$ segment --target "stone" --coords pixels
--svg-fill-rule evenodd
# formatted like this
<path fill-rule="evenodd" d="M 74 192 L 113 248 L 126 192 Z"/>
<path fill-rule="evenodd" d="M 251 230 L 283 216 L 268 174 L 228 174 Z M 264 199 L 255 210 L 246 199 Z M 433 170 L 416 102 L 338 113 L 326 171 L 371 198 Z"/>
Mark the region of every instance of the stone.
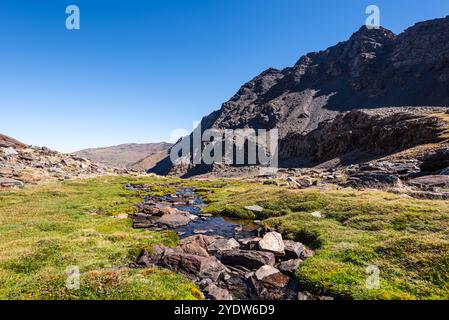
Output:
<path fill-rule="evenodd" d="M 256 250 L 260 241 L 263 238 L 257 237 L 255 238 L 251 238 L 239 239 L 238 241 L 240 242 L 242 249 L 249 250 Z"/>
<path fill-rule="evenodd" d="M 314 251 L 310 249 L 306 248 L 302 251 L 300 259 L 304 259 L 303 260 L 314 256 Z"/>
<path fill-rule="evenodd" d="M 279 270 L 270 268 L 270 270 L 266 270 L 257 278 L 255 274 L 251 279 L 251 283 L 258 298 L 264 300 L 275 300 L 288 299 L 292 294 L 291 290 L 288 288 L 291 278 L 282 274 Z"/>
<path fill-rule="evenodd" d="M 11 147 L 6 147 L 8 148 L 2 148 L 2 151 L 5 156 L 9 157 L 13 156 L 17 156 L 18 154 L 18 153 L 15 148 Z"/>
<path fill-rule="evenodd" d="M 285 252 L 285 256 L 284 258 L 288 260 L 293 259 L 297 259 L 301 257 L 301 255 L 305 248 L 303 244 L 299 242 L 297 242 L 290 240 L 284 240 Z"/>
<path fill-rule="evenodd" d="M 139 254 L 136 264 L 139 266 L 145 267 L 149 267 L 151 264 L 149 258 L 148 252 L 144 250 Z"/>
<path fill-rule="evenodd" d="M 155 265 L 159 265 L 164 254 L 167 248 L 165 246 L 157 245 L 152 248 L 152 251 L 151 256 L 146 250 L 142 250 L 137 259 L 136 262 L 137 265 L 143 267 L 150 267 Z"/>
<path fill-rule="evenodd" d="M 266 234 L 273 231 L 271 227 L 265 225 L 265 226 L 258 228 L 257 232 L 257 236 L 259 237 L 263 237 Z"/>
<path fill-rule="evenodd" d="M 282 256 L 285 254 L 285 248 L 283 240 L 281 234 L 276 232 L 270 232 L 265 234 L 258 244 L 260 250 L 274 253 L 275 255 Z"/>
<path fill-rule="evenodd" d="M 186 225 L 190 223 L 191 221 L 188 215 L 183 214 L 179 213 L 168 213 L 170 214 L 165 214 L 156 221 L 159 224 L 161 224 L 166 226 L 170 228 L 178 228 Z"/>
<path fill-rule="evenodd" d="M 207 251 L 208 247 L 217 240 L 216 239 L 216 238 L 210 236 L 204 235 L 194 235 L 180 240 L 179 245 L 182 246 L 189 244 L 193 244 L 198 246 L 202 248 Z"/>
<path fill-rule="evenodd" d="M 196 229 L 192 231 L 194 232 L 192 233 L 199 235 L 204 234 L 208 234 L 206 233 L 210 232 L 210 230 Z"/>
<path fill-rule="evenodd" d="M 233 238 L 229 239 L 218 239 L 208 247 L 208 251 L 211 252 L 216 253 L 220 253 L 226 251 L 237 249 L 240 247 L 240 244 Z"/>
<path fill-rule="evenodd" d="M 135 214 L 131 215 L 131 217 L 133 221 L 132 227 L 135 229 L 140 229 L 151 228 L 156 226 L 156 222 L 158 218 L 159 217 L 154 217 L 149 215 L 136 213 L 138 214 Z"/>
<path fill-rule="evenodd" d="M 250 251 L 244 250 L 234 250 L 223 252 L 221 259 L 222 263 L 226 265 L 237 266 L 241 266 L 247 268 L 251 270 L 255 270 L 265 265 L 269 265 L 274 266 L 275 261 L 275 257 L 273 253 L 269 252 Z"/>
<path fill-rule="evenodd" d="M 214 300 L 232 300 L 234 299 L 232 295 L 230 294 L 228 290 L 220 288 L 216 285 L 212 283 L 211 283 L 204 289 L 203 290 L 209 299 Z"/>
<path fill-rule="evenodd" d="M 114 218 L 121 220 L 127 219 L 128 218 L 128 214 L 119 214 L 114 216 L 116 217 Z"/>
<path fill-rule="evenodd" d="M 181 273 L 192 279 L 210 279 L 215 282 L 217 281 L 226 269 L 224 265 L 214 257 L 212 256 L 205 257 L 192 254 L 189 254 L 175 248 L 166 250 L 162 260 L 162 266 Z"/>
<path fill-rule="evenodd" d="M 301 259 L 291 259 L 293 260 L 289 260 L 281 262 L 278 266 L 278 269 L 284 274 L 291 277 L 294 277 L 299 266 L 302 261 Z"/>
<path fill-rule="evenodd" d="M 7 188 L 22 188 L 24 187 L 24 183 L 18 180 L 8 178 L 4 178 L 0 177 L 0 187 Z"/>
<path fill-rule="evenodd" d="M 280 272 L 265 276 L 261 281 L 262 284 L 266 287 L 273 290 L 284 288 L 287 286 L 291 279 Z"/>
<path fill-rule="evenodd" d="M 250 211 L 258 213 L 262 213 L 264 210 L 264 208 L 258 205 L 253 205 L 251 206 L 246 206 L 245 209 Z"/>
<path fill-rule="evenodd" d="M 320 211 L 316 211 L 311 213 L 310 214 L 314 217 L 318 218 L 322 218 L 324 217 Z"/>
<path fill-rule="evenodd" d="M 240 272 L 233 271 L 229 271 L 224 274 L 222 281 L 221 279 L 222 284 L 226 287 L 229 292 L 231 292 L 235 299 L 242 300 L 254 299 L 255 297 L 251 294 L 252 292 L 248 278 L 245 274 L 241 274 Z"/>
<path fill-rule="evenodd" d="M 323 296 L 314 295 L 308 292 L 299 292 L 298 295 L 298 300 L 304 301 L 311 300 L 320 300 L 324 301 L 329 300 L 334 300 L 334 298 L 333 297 Z"/>
<path fill-rule="evenodd" d="M 419 158 L 418 158 L 421 162 L 420 167 L 422 171 L 429 172 L 433 172 L 444 169 L 449 167 L 449 147 L 445 147 L 443 148 L 437 149 L 426 154 Z"/>
<path fill-rule="evenodd" d="M 449 188 L 449 176 L 445 175 L 427 175 L 429 176 L 418 177 L 420 178 L 411 179 L 408 183 L 419 188 L 426 189 L 438 187 L 447 188 Z"/>
<path fill-rule="evenodd" d="M 313 184 L 313 180 L 311 178 L 307 177 L 302 177 L 297 179 L 296 180 L 298 184 L 299 184 L 301 188 L 307 188 L 312 186 Z"/>
<path fill-rule="evenodd" d="M 179 248 L 181 248 L 183 252 L 190 254 L 206 257 L 210 256 L 209 255 L 208 251 L 197 244 L 195 243 L 187 243 L 189 244 L 184 244 L 179 246 Z"/>
<path fill-rule="evenodd" d="M 446 169 L 441 170 L 440 175 L 449 175 L 449 166 L 448 168 L 444 168 Z"/>
<path fill-rule="evenodd" d="M 280 271 L 272 266 L 268 265 L 264 265 L 255 272 L 255 276 L 257 280 L 261 281 L 266 277 L 280 272 Z"/>

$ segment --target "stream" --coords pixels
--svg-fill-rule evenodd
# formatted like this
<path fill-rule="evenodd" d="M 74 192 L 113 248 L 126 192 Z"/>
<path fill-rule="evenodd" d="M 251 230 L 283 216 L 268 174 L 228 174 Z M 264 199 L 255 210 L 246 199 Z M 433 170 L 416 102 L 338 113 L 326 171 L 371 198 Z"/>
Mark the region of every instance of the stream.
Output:
<path fill-rule="evenodd" d="M 151 189 L 144 185 L 126 185 L 126 189 L 132 191 L 144 191 L 148 193 L 143 202 L 137 205 L 138 213 L 131 216 L 133 220 L 133 228 L 157 231 L 172 230 L 178 234 L 180 240 L 178 246 L 174 248 L 156 245 L 151 253 L 142 251 L 133 266 L 139 268 L 144 268 L 157 266 L 183 274 L 197 283 L 207 299 L 218 300 L 331 300 L 331 297 L 315 295 L 302 291 L 295 276 L 299 266 L 303 261 L 314 254 L 312 250 L 298 242 L 282 239 L 282 235 L 268 228 L 262 228 L 251 220 L 240 220 L 200 213 L 206 206 L 202 198 L 195 194 L 194 187 L 178 187 L 176 193 L 162 196 L 151 195 Z"/>

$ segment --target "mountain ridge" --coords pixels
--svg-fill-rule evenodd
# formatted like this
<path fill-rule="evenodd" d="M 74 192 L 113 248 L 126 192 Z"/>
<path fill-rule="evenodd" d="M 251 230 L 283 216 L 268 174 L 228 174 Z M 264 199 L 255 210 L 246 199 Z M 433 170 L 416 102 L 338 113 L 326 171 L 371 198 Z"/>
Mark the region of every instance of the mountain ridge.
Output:
<path fill-rule="evenodd" d="M 89 160 L 104 164 L 112 167 L 125 168 L 136 167 L 136 163 L 156 153 L 159 153 L 167 150 L 173 145 L 164 141 L 160 143 L 150 143 L 140 144 L 136 143 L 122 144 L 113 146 L 105 147 L 84 149 L 73 153 L 75 155 L 89 159 Z M 139 169 L 144 171 L 149 168 L 139 168 Z"/>
<path fill-rule="evenodd" d="M 281 154 L 287 154 L 282 150 L 284 140 L 294 134 L 304 136 L 319 128 L 320 123 L 332 121 L 340 114 L 359 109 L 379 109 L 407 108 L 409 113 L 424 107 L 449 107 L 449 16 L 417 23 L 397 35 L 385 28 L 371 29 L 363 26 L 348 39 L 321 51 L 309 53 L 301 57 L 294 66 L 281 69 L 269 68 L 240 87 L 237 93 L 217 110 L 204 117 L 201 122 L 202 131 L 212 128 L 221 129 L 241 129 L 245 128 L 264 129 L 278 129 L 279 133 Z M 166 171 L 168 158 L 160 162 L 161 166 Z M 288 139 L 288 148 L 293 149 L 292 140 Z M 300 143 L 301 139 L 295 139 Z"/>

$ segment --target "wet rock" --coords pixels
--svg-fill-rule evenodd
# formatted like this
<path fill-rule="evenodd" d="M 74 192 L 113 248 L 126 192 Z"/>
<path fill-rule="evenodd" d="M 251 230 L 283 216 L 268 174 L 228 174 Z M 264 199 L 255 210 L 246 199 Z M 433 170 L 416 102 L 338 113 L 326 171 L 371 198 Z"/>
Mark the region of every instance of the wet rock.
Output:
<path fill-rule="evenodd" d="M 176 249 L 167 249 L 162 259 L 162 266 L 181 273 L 192 279 L 203 279 L 208 278 L 215 282 L 219 279 L 226 269 L 224 265 L 213 256 L 207 256 L 207 257 L 189 254 L 175 248 Z"/>
<path fill-rule="evenodd" d="M 233 300 L 233 296 L 230 294 L 228 290 L 220 288 L 216 285 L 212 283 L 206 287 L 203 291 L 207 296 L 209 299 L 214 300 Z"/>
<path fill-rule="evenodd" d="M 291 259 L 293 260 L 289 260 L 281 262 L 278 266 L 278 269 L 284 274 L 291 277 L 294 277 L 299 266 L 302 261 L 301 259 Z"/>
<path fill-rule="evenodd" d="M 297 242 L 290 240 L 284 240 L 285 250 L 285 259 L 296 259 L 300 258 L 305 248 L 303 244 L 299 242 Z"/>
<path fill-rule="evenodd" d="M 233 238 L 229 239 L 218 239 L 208 247 L 208 251 L 214 253 L 220 253 L 226 251 L 237 249 L 240 247 L 240 244 Z"/>
<path fill-rule="evenodd" d="M 283 256 L 285 253 L 285 248 L 283 240 L 281 234 L 276 232 L 270 232 L 265 234 L 258 244 L 260 250 L 265 251 L 271 252 L 278 256 Z"/>
<path fill-rule="evenodd" d="M 223 252 L 221 260 L 224 264 L 234 266 L 241 266 L 252 270 L 256 270 L 264 265 L 269 265 L 274 266 L 275 261 L 275 257 L 273 253 L 269 252 L 252 251 L 242 250 L 232 250 Z"/>

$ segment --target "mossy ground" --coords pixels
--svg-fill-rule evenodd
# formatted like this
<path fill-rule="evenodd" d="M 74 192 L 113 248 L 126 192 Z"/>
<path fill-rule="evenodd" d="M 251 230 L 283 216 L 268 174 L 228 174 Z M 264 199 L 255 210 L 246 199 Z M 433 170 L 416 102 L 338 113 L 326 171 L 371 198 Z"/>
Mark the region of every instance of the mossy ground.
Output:
<path fill-rule="evenodd" d="M 291 190 L 285 187 L 269 186 L 247 183 L 233 183 L 208 196 L 210 204 L 206 211 L 241 217 L 262 218 L 272 217 L 264 222 L 276 228 L 289 238 L 301 241 L 317 250 L 314 257 L 305 261 L 299 268 L 297 275 L 303 287 L 309 290 L 342 298 L 365 299 L 449 299 L 449 205 L 448 201 L 418 200 L 405 196 L 378 191 L 332 190 L 323 191 L 318 189 L 300 190 Z M 369 275 L 366 269 L 373 265 L 380 270 L 380 289 L 368 289 L 366 285 Z M 266 209 L 263 215 L 258 217 L 244 209 L 246 205 L 258 204 Z M 326 218 L 316 218 L 309 214 L 314 211 L 320 211 Z"/>
<path fill-rule="evenodd" d="M 160 243 L 175 245 L 178 237 L 172 232 L 155 232 L 131 229 L 130 221 L 113 218 L 117 213 L 133 213 L 133 204 L 140 202 L 143 194 L 127 191 L 122 187 L 128 182 L 149 184 L 154 192 L 161 194 L 173 192 L 175 185 L 195 186 L 197 192 L 203 196 L 209 205 L 204 212 L 243 218 L 268 218 L 265 223 L 277 227 L 287 237 L 301 241 L 316 249 L 316 255 L 302 263 L 297 274 L 303 288 L 316 292 L 357 299 L 449 299 L 449 205 L 446 201 L 416 200 L 409 197 L 376 191 L 332 190 L 292 190 L 285 186 L 264 185 L 256 182 L 229 180 L 187 180 L 154 178 L 105 177 L 93 179 L 53 183 L 17 191 L 0 191 L 0 299 L 193 299 L 202 297 L 195 285 L 179 275 L 158 269 L 140 270 L 120 269 L 135 258 L 141 248 L 151 249 L 152 245 Z M 65 288 L 65 268 L 72 265 L 79 266 L 82 273 L 80 290 L 73 291 Z M 380 289 L 367 289 L 366 284 L 369 275 L 365 272 L 370 265 L 380 269 Z M 265 208 L 264 214 L 257 216 L 243 207 L 258 204 Z M 309 213 L 320 210 L 325 218 L 315 218 Z"/>
<path fill-rule="evenodd" d="M 159 270 L 143 271 L 118 269 L 129 264 L 138 254 L 141 249 L 150 249 L 155 244 L 176 245 L 177 235 L 170 232 L 154 232 L 132 229 L 130 219 L 122 220 L 114 218 L 116 214 L 134 212 L 133 204 L 142 201 L 137 192 L 126 191 L 123 186 L 129 182 L 140 182 L 151 183 L 150 179 L 139 179 L 111 177 L 86 180 L 77 180 L 60 183 L 50 183 L 17 191 L 0 191 L 0 299 L 192 299 L 200 297 L 194 284 L 182 277 L 173 273 Z M 65 272 L 68 266 L 78 266 L 82 275 L 80 290 L 67 290 L 65 286 L 66 277 Z M 169 190 L 155 185 L 155 191 L 164 192 Z"/>

